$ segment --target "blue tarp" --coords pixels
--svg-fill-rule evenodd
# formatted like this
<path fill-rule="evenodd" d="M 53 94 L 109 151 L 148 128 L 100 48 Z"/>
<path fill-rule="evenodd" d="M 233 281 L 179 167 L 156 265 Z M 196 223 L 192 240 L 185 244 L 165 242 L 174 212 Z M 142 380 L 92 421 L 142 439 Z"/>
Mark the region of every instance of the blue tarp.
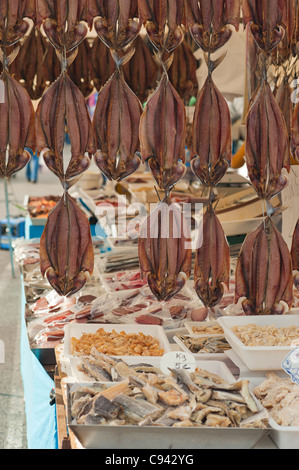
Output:
<path fill-rule="evenodd" d="M 28 449 L 58 449 L 56 414 L 56 409 L 55 404 L 50 406 L 50 395 L 51 391 L 54 387 L 54 382 L 30 349 L 26 328 L 25 317 L 25 298 L 24 291 L 22 288 L 22 297 L 21 320 L 22 324 L 21 333 L 20 351 L 21 355 L 21 373 L 23 381 L 27 432 L 27 443 Z"/>

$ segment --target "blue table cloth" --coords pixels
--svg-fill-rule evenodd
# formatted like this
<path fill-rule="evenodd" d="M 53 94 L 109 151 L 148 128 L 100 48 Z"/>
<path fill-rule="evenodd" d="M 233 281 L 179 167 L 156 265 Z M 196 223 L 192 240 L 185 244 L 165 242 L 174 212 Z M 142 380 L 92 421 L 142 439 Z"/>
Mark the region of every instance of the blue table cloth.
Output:
<path fill-rule="evenodd" d="M 27 431 L 27 445 L 28 449 L 58 449 L 56 410 L 56 406 L 50 404 L 50 398 L 51 390 L 54 389 L 54 382 L 44 368 L 30 349 L 26 328 L 25 317 L 25 296 L 23 286 L 22 289 L 21 322 L 21 339 L 20 343 L 21 365 L 21 372 L 24 390 L 25 408 Z"/>

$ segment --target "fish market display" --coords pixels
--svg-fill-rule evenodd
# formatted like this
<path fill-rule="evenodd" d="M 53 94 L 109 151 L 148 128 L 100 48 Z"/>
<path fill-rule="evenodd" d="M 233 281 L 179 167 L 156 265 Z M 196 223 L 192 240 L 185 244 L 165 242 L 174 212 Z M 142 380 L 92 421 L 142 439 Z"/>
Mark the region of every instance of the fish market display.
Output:
<path fill-rule="evenodd" d="M 154 295 L 160 300 L 168 300 L 176 294 L 183 288 L 191 273 L 191 262 L 192 252 L 190 244 L 191 241 L 189 228 L 181 209 L 166 199 L 160 203 L 157 207 L 148 217 L 142 226 L 139 237 L 139 258 L 141 271 Z"/>
<path fill-rule="evenodd" d="M 149 367 L 145 372 L 133 370 L 127 379 L 108 388 L 93 392 L 89 387 L 79 387 L 71 397 L 71 414 L 75 424 L 112 425 L 127 425 L 173 427 L 211 427 L 268 428 L 268 414 L 264 411 L 259 411 L 258 407 L 249 390 L 249 381 L 243 380 L 230 384 L 219 376 L 198 368 L 192 373 L 181 370 L 170 369 L 170 375 L 164 375 L 158 369 Z"/>
<path fill-rule="evenodd" d="M 224 336 L 210 337 L 196 337 L 184 335 L 177 335 L 177 337 L 182 343 L 185 347 L 189 349 L 191 353 L 198 354 L 198 353 L 205 354 L 209 354 L 209 353 L 213 354 L 222 353 L 227 350 L 231 349 L 231 347 L 226 340 Z"/>
<path fill-rule="evenodd" d="M 292 261 L 293 271 L 295 271 L 294 276 L 294 284 L 297 290 L 299 290 L 299 220 L 298 220 L 294 230 L 292 241 L 291 252 Z"/>
<path fill-rule="evenodd" d="M 253 389 L 253 393 L 260 401 L 264 407 L 268 410 L 269 414 L 276 422 L 279 426 L 299 426 L 299 387 L 297 383 L 292 382 L 291 378 L 281 378 L 273 372 L 271 372 L 266 374 L 265 380 L 259 385 Z"/>
<path fill-rule="evenodd" d="M 27 208 L 31 218 L 37 218 L 35 219 L 43 218 L 47 218 L 47 217 L 49 213 L 56 205 L 59 201 L 60 198 L 55 196 L 46 196 L 44 197 L 30 197 L 28 203 Z"/>
<path fill-rule="evenodd" d="M 164 350 L 160 345 L 158 339 L 148 334 L 148 335 L 141 332 L 137 333 L 127 333 L 124 331 L 117 332 L 113 329 L 110 333 L 103 328 L 99 328 L 95 333 L 83 333 L 80 338 L 71 337 L 71 346 L 72 354 L 84 356 L 89 355 L 91 350 L 93 347 L 101 353 L 116 356 L 161 356 L 164 354 Z"/>
<path fill-rule="evenodd" d="M 278 314 L 283 313 L 291 307 L 293 300 L 293 282 L 291 257 L 286 243 L 271 218 L 267 218 L 255 231 L 247 235 L 239 256 L 236 268 L 236 278 L 235 301 L 245 297 L 242 303 L 245 314 L 250 315 L 261 315 Z"/>
<path fill-rule="evenodd" d="M 36 113 L 37 152 L 42 155 L 47 166 L 59 179 L 62 185 L 64 192 L 60 201 L 49 216 L 41 238 L 40 251 L 41 274 L 46 277 L 53 288 L 62 296 L 69 296 L 81 289 L 85 285 L 88 275 L 93 273 L 94 255 L 90 227 L 88 219 L 68 193 L 69 189 L 89 166 L 95 149 L 92 126 L 87 106 L 83 94 L 68 75 L 68 68 L 75 59 L 78 52 L 78 48 L 87 35 L 88 27 L 81 20 L 87 16 L 86 1 L 81 3 L 64 1 L 58 3 L 47 2 L 43 0 L 37 0 L 37 22 L 43 29 L 50 42 L 55 49 L 61 65 L 61 74 L 47 89 L 39 103 Z M 65 135 L 67 131 L 71 144 L 71 157 L 67 165 L 64 158 Z"/>
<path fill-rule="evenodd" d="M 104 3 L 99 6 L 94 25 L 97 35 L 110 50 L 115 64 L 115 70 L 112 76 L 99 92 L 97 103 L 94 115 L 93 124 L 96 145 L 95 162 L 106 177 L 110 180 L 120 181 L 137 170 L 140 164 L 140 159 L 138 155 L 139 147 L 139 124 L 142 111 L 142 106 L 139 100 L 127 83 L 124 76 L 123 67 L 131 58 L 135 51 L 132 47 L 128 53 L 123 54 L 123 49 L 131 45 L 139 34 L 140 28 L 136 0 L 128 1 L 121 0 L 117 2 Z"/>

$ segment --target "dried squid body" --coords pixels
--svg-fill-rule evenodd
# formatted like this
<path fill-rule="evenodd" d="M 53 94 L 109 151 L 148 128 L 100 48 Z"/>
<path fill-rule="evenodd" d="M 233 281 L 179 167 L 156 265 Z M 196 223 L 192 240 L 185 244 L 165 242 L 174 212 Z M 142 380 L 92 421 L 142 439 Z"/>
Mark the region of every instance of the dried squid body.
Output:
<path fill-rule="evenodd" d="M 243 309 L 246 315 L 259 315 L 280 314 L 284 313 L 286 309 L 292 307 L 293 295 L 293 282 L 291 257 L 287 245 L 272 220 L 268 217 L 256 230 L 247 236 L 243 245 L 237 262 L 236 273 L 235 302 L 244 297 L 245 299 L 242 301 Z"/>
<path fill-rule="evenodd" d="M 285 121 L 283 114 L 275 98 L 268 82 L 264 81 L 258 90 L 257 90 L 247 117 L 246 154 L 246 162 L 250 179 L 252 184 L 258 195 L 262 199 L 269 200 L 284 189 L 287 183 L 287 177 L 282 174 L 282 170 L 290 171 L 290 162 L 289 139 Z"/>
<path fill-rule="evenodd" d="M 89 220 L 77 205 L 75 200 L 66 191 L 62 198 L 48 216 L 47 222 L 41 238 L 40 244 L 41 274 L 46 277 L 50 284 L 57 293 L 62 296 L 69 296 L 77 292 L 82 288 L 93 271 L 94 263 L 94 255 Z"/>
<path fill-rule="evenodd" d="M 95 161 L 97 165 L 106 177 L 110 180 L 120 181 L 137 170 L 141 161 L 139 157 L 140 144 L 139 143 L 139 127 L 142 110 L 142 106 L 138 98 L 126 83 L 122 67 L 132 56 L 133 50 L 124 57 L 120 59 L 116 58 L 117 66 L 115 71 L 112 76 L 104 86 L 99 93 L 93 121 L 93 126 L 96 145 Z"/>
<path fill-rule="evenodd" d="M 184 175 L 186 170 L 185 164 L 186 113 L 184 104 L 180 97 L 171 83 L 165 69 L 157 89 L 150 97 L 141 117 L 139 130 L 141 150 L 141 155 L 143 162 L 148 161 L 149 166 L 153 176 L 160 189 L 167 191 L 173 187 Z"/>
<path fill-rule="evenodd" d="M 227 242 L 226 237 L 220 222 L 211 204 L 207 208 L 199 228 L 199 235 L 195 257 L 194 280 L 196 293 L 206 307 L 215 307 L 222 299 L 224 292 L 224 284 L 229 289 L 230 269 L 230 255 L 229 246 Z"/>
<path fill-rule="evenodd" d="M 298 220 L 294 230 L 292 241 L 291 252 L 293 271 L 296 271 L 294 275 L 294 284 L 297 290 L 299 290 L 299 220 Z"/>
<path fill-rule="evenodd" d="M 10 177 L 15 173 L 25 167 L 31 158 L 29 153 L 24 147 L 28 147 L 35 151 L 36 142 L 35 137 L 35 118 L 33 105 L 27 92 L 21 84 L 17 81 L 5 70 L 0 77 L 0 178 Z"/>
<path fill-rule="evenodd" d="M 190 276 L 192 252 L 191 247 L 191 236 L 188 224 L 180 208 L 174 204 L 166 197 L 148 217 L 141 228 L 138 247 L 141 272 L 146 279 L 151 290 L 158 300 L 168 300 L 181 290 Z"/>

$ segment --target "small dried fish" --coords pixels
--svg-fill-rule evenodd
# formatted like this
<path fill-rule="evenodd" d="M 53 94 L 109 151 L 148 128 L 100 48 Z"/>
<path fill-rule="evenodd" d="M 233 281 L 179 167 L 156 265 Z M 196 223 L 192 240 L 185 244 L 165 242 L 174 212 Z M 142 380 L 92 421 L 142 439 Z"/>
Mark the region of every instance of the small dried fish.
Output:
<path fill-rule="evenodd" d="M 199 353 L 221 353 L 224 351 L 231 349 L 231 347 L 224 337 L 220 336 L 216 338 L 215 337 L 205 338 L 198 338 L 190 336 L 182 335 L 177 335 L 179 339 L 191 352 L 196 354 Z"/>

